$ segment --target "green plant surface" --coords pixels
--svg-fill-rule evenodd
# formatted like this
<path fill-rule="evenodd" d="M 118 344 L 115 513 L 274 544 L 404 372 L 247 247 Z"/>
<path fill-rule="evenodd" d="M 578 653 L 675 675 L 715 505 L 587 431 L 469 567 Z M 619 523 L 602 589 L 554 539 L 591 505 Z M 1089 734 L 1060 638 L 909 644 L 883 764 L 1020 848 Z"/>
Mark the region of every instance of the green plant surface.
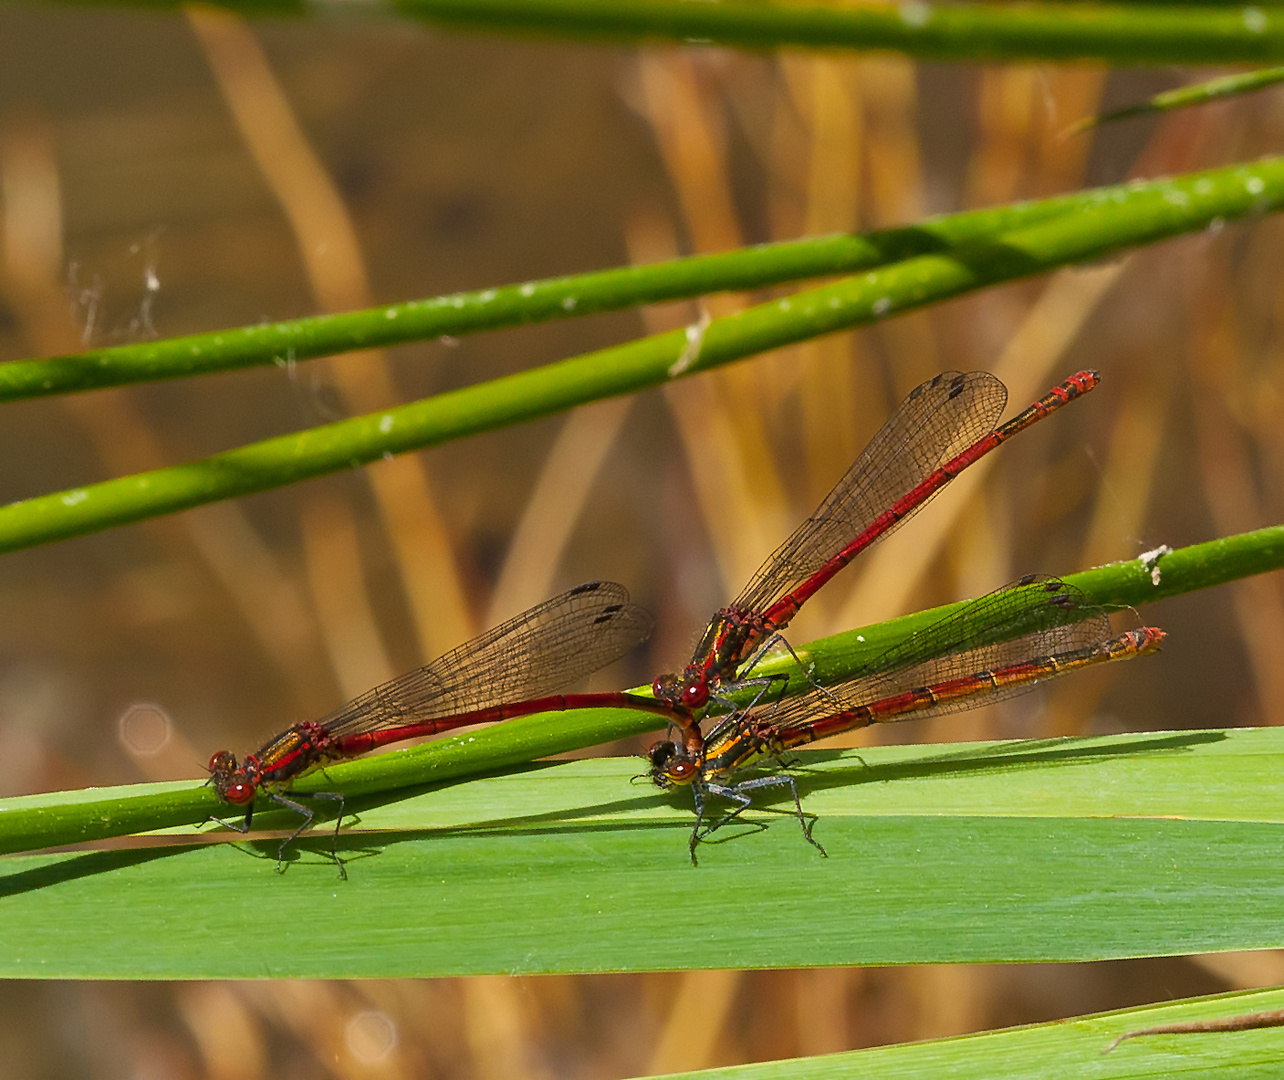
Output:
<path fill-rule="evenodd" d="M 967 1036 L 783 1061 L 680 1074 L 693 1080 L 757 1080 L 785 1076 L 799 1080 L 834 1080 L 853 1077 L 876 1080 L 949 1076 L 952 1080 L 991 1080 L 998 1075 L 1010 1080 L 1123 1080 L 1146 1077 L 1217 1078 L 1221 1080 L 1265 1080 L 1279 1075 L 1284 1061 L 1284 1029 L 1153 1036 L 1128 1041 L 1109 1053 L 1105 1049 L 1117 1035 L 1142 1027 L 1191 1021 L 1217 1020 L 1284 1007 L 1284 990 L 1270 989 L 1168 1003 Z"/>
<path fill-rule="evenodd" d="M 342 882 L 328 856 L 331 832 L 325 824 L 286 851 L 286 872 L 275 870 L 279 838 L 184 843 L 190 826 L 136 849 L 11 856 L 0 863 L 0 905 L 15 942 L 6 975 L 106 977 L 365 976 L 894 963 L 1085 960 L 1281 946 L 1284 890 L 1275 869 L 1284 827 L 1284 732 L 1277 729 L 1143 733 L 1108 737 L 804 753 L 797 783 L 828 859 L 803 842 L 787 791 L 764 792 L 752 811 L 699 848 L 701 867 L 687 864 L 686 840 L 693 823 L 689 792 L 659 792 L 645 780 L 643 759 L 598 759 L 520 767 L 519 762 L 645 729 L 654 718 L 613 710 L 530 717 L 310 774 L 294 786 L 299 792 L 343 790 L 349 801 L 337 849 L 351 877 Z M 0 803 L 0 835 L 10 851 L 43 827 L 45 844 L 115 832 L 201 821 L 219 806 L 208 788 L 170 784 L 39 796 Z M 1072 577 L 1103 595 L 1144 598 L 1279 564 L 1284 528 L 1166 553 L 1154 564 L 1134 561 Z M 857 667 L 909 629 L 941 617 L 954 605 L 800 649 L 802 661 L 832 664 L 842 644 Z M 638 927 L 677 911 L 688 934 L 639 934 Z M 295 819 L 260 799 L 259 828 L 292 829 Z M 230 957 L 219 941 L 241 945 Z"/>
<path fill-rule="evenodd" d="M 1261 61 L 1284 58 L 1284 17 L 1270 6 L 1241 8 L 1210 6 L 1022 4 L 938 4 L 915 2 L 884 6 L 770 2 L 766 0 L 722 0 L 717 4 L 690 0 L 413 0 L 396 0 L 380 9 L 458 29 L 632 42 L 653 41 L 725 45 L 764 50 L 803 46 L 825 49 L 891 50 L 916 58 L 959 61 L 1100 59 L 1124 63 L 1219 63 Z M 223 5 L 247 15 L 275 13 L 317 14 L 318 6 L 294 0 L 237 0 Z M 145 0 L 148 7 L 177 7 L 173 0 Z"/>
<path fill-rule="evenodd" d="M 112 346 L 64 356 L 12 361 L 0 365 L 0 402 L 134 383 L 191 376 L 260 365 L 290 363 L 352 350 L 387 346 L 624 309 L 638 305 L 736 290 L 756 289 L 812 278 L 868 270 L 918 255 L 947 252 L 962 245 L 991 240 L 1014 229 L 1118 198 L 1136 199 L 1153 187 L 1155 193 L 1168 192 L 1170 181 L 1166 179 L 929 218 L 906 227 L 764 244 L 737 250 L 508 285 L 386 305 L 355 312 L 313 316 L 171 338 Z M 1225 169 L 1190 175 L 1221 182 Z"/>
<path fill-rule="evenodd" d="M 1179 549 L 1164 549 L 1162 554 L 1115 563 L 1075 574 L 1063 575 L 1060 579 L 1081 592 L 1089 601 L 1110 611 L 1139 608 L 1148 603 L 1284 567 L 1284 526 L 1276 526 Z M 960 610 L 968 601 L 960 602 L 890 620 L 875 626 L 844 632 L 813 643 L 797 651 L 801 662 L 813 667 L 813 677 L 823 684 L 833 684 L 850 677 L 886 651 L 892 643 Z M 791 675 L 787 693 L 802 693 L 811 685 L 794 664 L 782 662 L 776 665 L 763 664 L 763 671 L 782 671 Z M 1066 621 L 1075 619 L 1071 611 Z"/>
<path fill-rule="evenodd" d="M 694 327 L 646 338 L 393 408 L 236 448 L 201 460 L 32 498 L 0 508 L 0 552 L 16 550 L 279 486 L 559 412 L 573 406 L 650 387 L 755 354 L 989 286 L 1107 255 L 1127 247 L 1195 231 L 1231 218 L 1274 211 L 1284 204 L 1284 158 L 1277 157 L 1203 176 L 1175 179 L 1134 194 L 1119 187 L 1106 199 L 1086 195 L 1081 213 L 1058 215 L 943 254 L 920 255 Z"/>
<path fill-rule="evenodd" d="M 917 2 L 886 6 L 838 6 L 803 3 L 741 2 L 701 3 L 697 0 L 618 0 L 606 6 L 590 0 L 397 0 L 396 9 L 403 14 L 458 27 L 513 32 L 554 32 L 561 36 L 587 36 L 629 40 L 665 39 L 752 48 L 810 47 L 828 49 L 890 50 L 921 59 L 966 61 L 1099 59 L 1123 63 L 1211 63 L 1262 60 L 1284 56 L 1284 16 L 1270 8 L 1166 7 L 1152 5 L 980 4 L 951 5 Z"/>
<path fill-rule="evenodd" d="M 638 710 L 594 709 L 525 717 L 483 729 L 464 732 L 420 746 L 342 763 L 299 779 L 291 789 L 305 793 L 340 790 L 349 797 L 376 795 L 462 779 L 656 730 L 656 717 Z M 212 816 L 228 816 L 228 809 L 208 787 L 189 782 L 50 793 L 0 800 L 0 853 L 19 852 L 202 823 Z M 1112 608 L 1134 606 L 1284 566 L 1284 527 L 1274 527 L 1169 552 L 1152 561 L 1131 560 L 1063 578 L 1094 602 Z M 795 647 L 795 653 L 823 683 L 833 685 L 864 671 L 895 642 L 959 610 L 962 601 Z M 791 676 L 786 694 L 802 693 L 812 685 L 787 655 L 761 664 L 761 673 L 782 672 Z M 260 798 L 258 821 L 285 824 L 285 815 L 268 818 L 273 804 Z"/>
<path fill-rule="evenodd" d="M 1284 68 L 1276 67 L 1229 75 L 1159 93 L 1144 101 L 1093 117 L 1089 117 L 1071 126 L 1068 134 L 1076 134 L 1093 127 L 1141 115 L 1192 107 L 1264 90 L 1284 81 Z"/>
<path fill-rule="evenodd" d="M 633 306 L 728 291 L 754 289 L 812 278 L 874 269 L 925 255 L 945 255 L 999 239 L 1003 235 L 1062 215 L 1084 213 L 1119 202 L 1144 213 L 1169 213 L 1180 193 L 1234 195 L 1245 179 L 1238 167 L 1220 168 L 1171 179 L 1135 182 L 981 210 L 932 217 L 905 227 L 765 244 L 732 251 L 495 287 L 332 315 L 322 315 L 102 348 L 65 356 L 12 361 L 0 365 L 0 402 L 120 385 L 192 376 L 259 365 L 295 362 L 352 350 L 387 346 L 624 309 Z M 1217 207 L 1205 207 L 1192 226 L 1200 227 L 1219 213 Z M 875 314 L 857 311 L 857 324 Z"/>
<path fill-rule="evenodd" d="M 1284 836 L 1284 731 L 1264 729 L 1146 733 L 1110 737 L 807 753 L 797 771 L 804 804 L 829 857 L 804 844 L 788 798 L 767 799 L 700 847 L 700 867 L 688 863 L 689 797 L 630 782 L 641 761 L 609 758 L 551 764 L 440 788 L 387 807 L 353 799 L 358 828 L 343 831 L 337 846 L 350 878 L 339 880 L 324 832 L 286 850 L 286 871 L 276 871 L 276 839 L 8 857 L 0 879 L 5 944 L 0 973 L 25 977 L 351 977 L 957 962 L 1067 961 L 1284 946 L 1284 885 L 1277 869 Z"/>
<path fill-rule="evenodd" d="M 191 829 L 219 805 L 209 789 L 190 782 L 51 794 L 0 803 L 0 852 L 126 833 L 151 833 L 107 849 L 14 854 L 0 859 L 0 972 L 17 977 L 155 978 L 385 976 L 1004 961 L 1073 961 L 1283 946 L 1281 731 L 1185 730 L 1091 738 L 805 752 L 795 773 L 827 858 L 803 842 L 788 793 L 762 791 L 752 810 L 700 847 L 701 866 L 688 865 L 689 792 L 661 792 L 637 777 L 642 761 L 610 758 L 530 765 L 530 759 L 639 731 L 653 719 L 616 711 L 538 717 L 311 774 L 298 791 L 343 790 L 349 798 L 337 847 L 350 876 L 340 881 L 323 824 L 277 860 L 278 840 Z M 1284 158 L 961 216 L 866 236 L 834 237 L 498 288 L 352 313 L 13 364 L 0 371 L 0 401 L 309 357 L 840 273 L 859 275 L 706 323 L 374 414 L 248 446 L 193 463 L 50 494 L 0 509 L 0 552 L 23 548 L 279 486 L 554 413 L 966 293 L 1279 208 L 1284 199 Z M 901 55 L 959 62 L 1101 59 L 1122 63 L 1280 62 L 1284 57 L 1284 13 L 1276 5 L 846 4 L 745 0 L 400 0 L 377 11 L 472 31 L 753 48 L 890 49 Z M 1106 1053 L 1116 1036 L 1157 1024 L 1237 1015 L 1284 1005 L 1282 990 L 1140 1009 L 958 1039 L 706 1072 L 699 1076 L 1276 1077 L 1284 1055 L 1282 1031 L 1141 1035 Z M 1112 610 L 1284 566 L 1284 529 L 1273 528 L 1068 578 Z M 799 658 L 825 680 L 859 668 L 907 630 L 943 617 L 953 606 L 799 647 Z M 232 0 L 233 10 L 309 16 L 351 5 Z M 258 826 L 290 830 L 290 815 L 260 807 Z M 178 11 L 171 0 L 137 5 Z"/>

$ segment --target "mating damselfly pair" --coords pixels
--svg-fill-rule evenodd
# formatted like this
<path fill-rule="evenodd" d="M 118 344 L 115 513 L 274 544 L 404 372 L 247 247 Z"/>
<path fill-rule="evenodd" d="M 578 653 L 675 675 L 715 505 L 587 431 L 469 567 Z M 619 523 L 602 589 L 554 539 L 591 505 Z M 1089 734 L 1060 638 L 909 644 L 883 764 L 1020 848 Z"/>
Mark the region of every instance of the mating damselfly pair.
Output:
<path fill-rule="evenodd" d="M 1012 695 L 1069 671 L 1155 651 L 1165 635 L 1149 626 L 1112 636 L 1107 614 L 1061 580 L 1031 576 L 960 608 L 947 618 L 907 636 L 874 660 L 829 686 L 810 678 L 806 694 L 781 700 L 785 678 L 753 674 L 803 604 L 855 557 L 910 516 L 959 473 L 1016 434 L 1097 386 L 1098 374 L 1082 370 L 1000 427 L 995 426 L 1006 403 L 1006 388 L 988 372 L 943 373 L 912 390 L 817 509 L 766 561 L 734 603 L 716 612 L 684 670 L 655 678 L 651 696 L 621 692 L 566 694 L 565 688 L 627 653 L 649 635 L 653 619 L 613 582 L 589 582 L 532 608 L 427 665 L 373 689 L 319 720 L 296 724 L 242 760 L 221 750 L 209 762 L 210 782 L 223 801 L 246 809 L 244 821 L 231 827 L 249 831 L 257 795 L 299 814 L 302 823 L 282 844 L 278 854 L 313 822 L 314 814 L 287 785 L 305 771 L 393 743 L 469 725 L 544 712 L 593 707 L 628 707 L 651 713 L 680 733 L 649 750 L 650 776 L 661 788 L 690 787 L 698 816 L 688 844 L 693 863 L 697 841 L 751 804 L 753 791 L 788 786 L 807 840 L 823 851 L 804 819 L 796 782 L 784 768 L 784 754 L 805 744 L 870 724 L 953 712 Z M 730 812 L 706 824 L 707 801 L 712 795 L 731 801 Z M 783 770 L 766 775 L 745 774 L 769 758 L 780 762 Z M 750 706 L 738 709 L 728 695 L 747 688 L 753 692 Z M 337 803 L 336 839 L 343 808 L 342 794 L 313 795 Z M 706 736 L 700 721 L 729 708 Z"/>

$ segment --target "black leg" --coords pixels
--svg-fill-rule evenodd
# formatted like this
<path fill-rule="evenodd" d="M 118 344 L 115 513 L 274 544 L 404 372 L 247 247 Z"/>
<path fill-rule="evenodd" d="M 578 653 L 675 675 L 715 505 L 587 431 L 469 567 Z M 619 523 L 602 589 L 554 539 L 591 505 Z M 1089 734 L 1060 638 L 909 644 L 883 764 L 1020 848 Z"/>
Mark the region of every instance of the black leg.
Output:
<path fill-rule="evenodd" d="M 704 813 L 703 787 L 698 783 L 692 787 L 696 816 L 696 820 L 689 841 L 689 848 L 690 858 L 693 866 L 699 866 L 696 854 L 696 846 L 700 838 L 700 828 Z"/>
<path fill-rule="evenodd" d="M 723 798 L 738 804 L 734 809 L 728 812 L 704 830 L 702 836 L 707 837 L 733 820 L 752 805 L 752 799 L 740 791 L 740 785 L 724 785 L 708 784 L 706 789 Z"/>
<path fill-rule="evenodd" d="M 795 802 L 797 815 L 805 839 L 817 849 L 823 856 L 827 857 L 827 853 L 823 847 L 812 835 L 812 826 L 809 826 L 801 806 L 800 799 L 795 780 L 792 776 L 784 776 L 788 783 Z"/>
<path fill-rule="evenodd" d="M 753 653 L 743 669 L 745 674 L 750 673 L 762 660 L 766 653 L 778 645 L 782 645 L 803 673 L 813 688 L 828 695 L 827 690 L 813 679 L 814 663 L 805 667 L 790 643 L 782 633 L 777 632 L 768 637 Z M 789 675 L 783 672 L 761 677 L 770 681 L 782 680 L 787 686 Z"/>
<path fill-rule="evenodd" d="M 827 858 L 827 853 L 821 844 L 813 838 L 801 805 L 800 798 L 795 779 L 787 774 L 779 774 L 745 780 L 733 785 L 720 786 L 708 785 L 709 789 L 715 793 L 736 802 L 740 805 L 707 831 L 705 835 L 736 817 L 751 804 L 748 792 L 769 787 L 788 786 L 795 802 L 797 816 L 805 839 Z"/>
<path fill-rule="evenodd" d="M 315 819 L 315 811 L 295 799 L 322 799 L 339 803 L 330 853 L 330 857 L 339 870 L 341 878 L 347 880 L 346 870 L 337 855 L 337 841 L 343 815 L 344 798 L 341 794 L 323 792 L 308 794 L 296 794 L 294 799 L 277 792 L 267 791 L 267 796 L 274 802 L 300 816 L 302 822 L 281 844 L 278 850 L 277 869 L 282 873 L 284 869 L 283 858 L 285 849 L 305 831 L 309 828 Z M 212 821 L 243 834 L 249 833 L 253 818 L 254 806 L 251 802 L 243 823 L 237 823 L 212 816 L 206 819 L 206 823 Z"/>
<path fill-rule="evenodd" d="M 251 803 L 246 812 L 245 821 L 241 824 L 236 824 L 217 817 L 212 815 L 206 819 L 202 824 L 206 824 L 210 822 L 215 822 L 225 827 L 243 834 L 249 833 L 254 811 L 253 803 Z"/>
<path fill-rule="evenodd" d="M 283 871 L 283 855 L 286 848 L 306 830 L 310 827 L 315 818 L 315 814 L 312 809 L 277 792 L 270 792 L 269 796 L 272 800 L 302 816 L 303 822 L 281 844 L 278 850 L 278 871 Z M 347 879 L 346 870 L 337 855 L 337 839 L 342 820 L 344 804 L 344 797 L 338 793 L 317 792 L 304 795 L 296 795 L 297 798 L 322 799 L 338 803 L 338 809 L 330 856 L 339 871 L 341 879 Z"/>

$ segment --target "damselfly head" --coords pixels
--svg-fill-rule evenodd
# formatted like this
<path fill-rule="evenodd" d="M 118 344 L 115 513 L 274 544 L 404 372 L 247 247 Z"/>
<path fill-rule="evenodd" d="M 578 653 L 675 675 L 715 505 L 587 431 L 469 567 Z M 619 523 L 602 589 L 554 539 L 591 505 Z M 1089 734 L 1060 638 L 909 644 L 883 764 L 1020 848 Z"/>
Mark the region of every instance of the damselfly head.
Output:
<path fill-rule="evenodd" d="M 673 673 L 656 677 L 652 685 L 652 691 L 657 699 L 693 712 L 701 709 L 708 704 L 710 696 L 707 676 L 700 668 L 692 666 L 685 670 L 681 678 Z"/>
<path fill-rule="evenodd" d="M 256 786 L 232 753 L 221 749 L 212 756 L 209 763 L 210 782 L 221 799 L 234 805 L 247 805 L 253 802 L 256 794 Z"/>
<path fill-rule="evenodd" d="M 695 781 L 699 774 L 699 763 L 675 742 L 664 740 L 652 745 L 646 754 L 651 766 L 650 777 L 657 786 L 667 789 L 676 786 L 685 786 Z"/>

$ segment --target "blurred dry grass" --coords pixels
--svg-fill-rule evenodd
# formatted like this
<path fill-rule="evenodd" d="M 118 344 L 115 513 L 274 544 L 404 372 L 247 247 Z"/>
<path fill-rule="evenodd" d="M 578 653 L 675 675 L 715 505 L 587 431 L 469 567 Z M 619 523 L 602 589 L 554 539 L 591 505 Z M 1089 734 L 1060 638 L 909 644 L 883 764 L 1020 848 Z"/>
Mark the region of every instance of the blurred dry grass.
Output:
<path fill-rule="evenodd" d="M 622 579 L 660 619 L 649 653 L 603 683 L 638 682 L 681 661 L 695 632 L 834 481 L 902 393 L 937 370 L 987 368 L 1005 377 L 1018 407 L 1080 365 L 1104 370 L 1101 391 L 973 470 L 918 519 L 827 589 L 795 623 L 798 640 L 993 588 L 1029 570 L 1064 571 L 1279 521 L 1284 495 L 1282 224 L 1268 219 L 1034 283 L 1019 284 L 703 376 L 655 393 L 270 494 L 0 560 L 0 794 L 198 774 L 213 747 L 248 747 L 568 584 L 598 576 Z M 811 233 L 895 224 L 938 212 L 1253 157 L 1280 145 L 1284 108 L 1275 94 L 1063 140 L 1057 134 L 1103 99 L 1128 100 L 1159 87 L 1152 76 L 1107 77 L 1097 69 L 918 67 L 898 60 L 591 49 L 454 37 L 401 25 L 244 25 L 208 10 L 189 17 L 0 9 L 0 358 L 20 358 L 153 334 L 168 335 Z M 0 988 L 0 1037 L 15 1076 L 618 1077 L 929 1037 L 1193 993 L 1284 981 L 1278 956 L 1256 955 L 1060 967 L 965 967 L 384 982 L 138 986 L 7 984 Z M 740 296 L 274 369 L 6 407 L 0 438 L 0 497 L 6 500 L 202 454 L 318 420 L 464 384 L 737 307 Z M 1172 636 L 1160 659 L 1071 680 L 1040 699 L 879 734 L 900 741 L 1279 721 L 1284 612 L 1278 576 L 1147 610 Z M 667 911 L 638 933 L 669 932 Z"/>

